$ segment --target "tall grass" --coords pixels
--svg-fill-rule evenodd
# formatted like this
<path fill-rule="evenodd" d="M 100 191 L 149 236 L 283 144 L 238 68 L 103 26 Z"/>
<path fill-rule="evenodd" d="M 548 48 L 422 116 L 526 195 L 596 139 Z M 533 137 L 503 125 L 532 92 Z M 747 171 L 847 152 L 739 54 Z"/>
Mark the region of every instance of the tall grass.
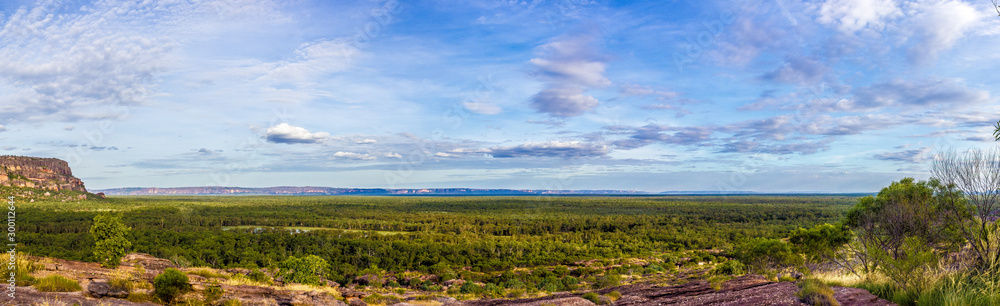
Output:
<path fill-rule="evenodd" d="M 58 275 L 51 275 L 40 279 L 35 286 L 40 292 L 71 292 L 80 291 L 83 289 L 76 280 L 71 279 Z"/>
<path fill-rule="evenodd" d="M 2 275 L 9 275 L 10 272 L 14 272 L 16 276 L 16 286 L 28 286 L 33 285 L 38 281 L 34 278 L 30 274 L 40 269 L 40 265 L 36 265 L 33 260 L 29 259 L 29 255 L 25 253 L 19 252 L 16 254 L 16 258 L 14 267 L 14 271 L 10 271 L 6 266 L 2 270 L 4 274 Z"/>
<path fill-rule="evenodd" d="M 812 276 L 829 285 L 852 287 L 864 289 L 879 297 L 901 305 L 1000 305 L 1000 276 L 995 272 L 974 273 L 968 272 L 930 273 L 927 277 L 927 282 L 922 286 L 904 290 L 900 288 L 884 276 L 879 274 L 867 275 L 861 277 L 850 274 L 831 272 L 813 273 Z"/>
<path fill-rule="evenodd" d="M 982 273 L 978 274 L 966 273 L 957 273 L 941 277 L 933 287 L 920 293 L 919 297 L 916 301 L 916 305 L 1000 305 L 1000 277 L 995 273 Z"/>
<path fill-rule="evenodd" d="M 828 285 L 817 279 L 810 278 L 799 281 L 798 285 L 801 289 L 795 294 L 803 303 L 816 306 L 840 306 L 839 302 L 833 297 L 834 292 Z"/>

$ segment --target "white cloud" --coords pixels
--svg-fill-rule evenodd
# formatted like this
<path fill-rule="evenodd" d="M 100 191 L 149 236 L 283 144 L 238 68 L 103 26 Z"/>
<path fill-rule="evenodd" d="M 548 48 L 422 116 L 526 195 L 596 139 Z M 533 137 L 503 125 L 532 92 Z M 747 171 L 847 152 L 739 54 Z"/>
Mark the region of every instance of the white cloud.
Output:
<path fill-rule="evenodd" d="M 272 23 L 291 20 L 280 12 L 279 5 L 267 0 L 197 1 L 156 1 L 107 0 L 90 2 L 38 1 L 30 6 L 0 14 L 0 86 L 0 118 L 14 118 L 25 121 L 72 121 L 94 119 L 121 118 L 127 114 L 119 106 L 147 105 L 151 96 L 159 95 L 161 76 L 170 72 L 179 55 L 176 51 L 194 38 L 215 35 L 219 28 L 236 27 L 265 20 Z"/>
<path fill-rule="evenodd" d="M 264 74 L 258 80 L 275 83 L 300 83 L 304 81 L 311 81 L 317 78 L 349 68 L 355 59 L 359 56 L 360 52 L 356 47 L 345 41 L 320 41 L 302 44 L 295 52 L 296 58 L 278 62 L 262 64 L 262 67 L 255 67 L 247 68 L 253 70 L 270 69 Z"/>
<path fill-rule="evenodd" d="M 987 16 L 986 11 L 978 9 L 967 3 L 962 1 L 946 0 L 948 1 L 924 1 L 914 4 L 912 10 L 918 13 L 912 20 L 912 24 L 909 28 L 914 29 L 920 38 L 920 41 L 911 47 L 908 52 L 911 60 L 918 63 L 926 62 L 936 57 L 942 52 L 952 48 L 965 34 L 974 30 L 979 20 Z"/>
<path fill-rule="evenodd" d="M 489 115 L 493 115 L 501 113 L 502 109 L 494 103 L 488 102 L 463 102 L 463 107 L 472 112 L 480 114 Z"/>
<path fill-rule="evenodd" d="M 367 154 L 348 152 L 339 151 L 334 153 L 333 157 L 337 158 L 355 160 L 373 160 L 377 157 Z"/>
<path fill-rule="evenodd" d="M 357 144 L 374 144 L 378 142 L 377 140 L 373 139 L 361 139 L 354 142 Z"/>
<path fill-rule="evenodd" d="M 6 127 L 2 125 L 0 125 L 0 132 L 6 131 Z"/>
<path fill-rule="evenodd" d="M 582 90 L 575 88 L 548 88 L 536 94 L 532 99 L 532 105 L 537 111 L 561 117 L 571 117 L 580 115 L 587 111 L 594 109 L 599 105 L 599 101 L 595 98 L 589 95 L 584 94 Z"/>
<path fill-rule="evenodd" d="M 594 54 L 593 37 L 580 35 L 555 41 L 539 47 L 539 51 L 544 54 L 545 58 L 534 58 L 529 61 L 536 67 L 536 76 L 540 79 L 547 82 L 546 88 L 533 96 L 531 106 L 540 112 L 560 117 L 569 117 L 578 116 L 597 107 L 599 103 L 597 99 L 584 93 L 589 89 L 611 85 L 611 81 L 604 76 L 606 65 L 604 61 Z"/>
<path fill-rule="evenodd" d="M 823 24 L 834 25 L 841 31 L 847 33 L 854 33 L 863 29 L 870 28 L 877 31 L 885 27 L 886 20 L 901 16 L 902 12 L 893 0 L 828 0 L 821 6 L 818 21 Z"/>
<path fill-rule="evenodd" d="M 401 158 L 403 157 L 399 154 L 394 152 L 389 152 L 391 153 L 387 153 L 383 154 L 384 157 L 391 158 Z"/>
<path fill-rule="evenodd" d="M 269 142 L 290 144 L 297 143 L 318 143 L 323 141 L 330 137 L 328 133 L 323 132 L 317 133 L 310 133 L 307 129 L 290 125 L 286 123 L 282 123 L 275 126 L 268 128 L 266 132 L 266 138 Z"/>

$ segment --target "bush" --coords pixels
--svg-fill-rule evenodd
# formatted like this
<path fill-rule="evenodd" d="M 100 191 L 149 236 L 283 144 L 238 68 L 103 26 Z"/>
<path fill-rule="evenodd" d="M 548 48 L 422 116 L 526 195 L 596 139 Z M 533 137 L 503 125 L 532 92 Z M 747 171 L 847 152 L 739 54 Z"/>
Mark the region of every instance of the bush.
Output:
<path fill-rule="evenodd" d="M 618 275 L 611 274 L 609 275 L 605 275 L 600 277 L 595 281 L 594 286 L 595 289 L 599 289 L 618 286 L 621 284 L 621 277 Z"/>
<path fill-rule="evenodd" d="M 464 293 L 480 294 L 484 292 L 484 288 L 471 282 L 467 282 L 462 285 L 460 289 L 460 293 L 466 294 Z"/>
<path fill-rule="evenodd" d="M 119 291 L 131 291 L 134 286 L 132 281 L 128 279 L 122 278 L 113 278 L 108 281 L 108 283 L 112 290 Z"/>
<path fill-rule="evenodd" d="M 254 282 L 268 284 L 273 282 L 272 281 L 271 277 L 267 274 L 259 270 L 254 270 L 247 275 L 248 279 L 249 279 Z"/>
<path fill-rule="evenodd" d="M 606 296 L 602 296 L 598 294 L 595 292 L 589 292 L 587 293 L 586 293 L 581 296 L 582 298 L 590 301 L 598 305 L 607 305 L 612 303 L 611 298 Z"/>
<path fill-rule="evenodd" d="M 736 246 L 733 250 L 733 255 L 741 262 L 753 269 L 764 270 L 798 265 L 802 264 L 802 258 L 793 252 L 790 244 L 777 239 L 772 239 L 756 238 L 744 243 Z"/>
<path fill-rule="evenodd" d="M 834 291 L 830 287 L 818 280 L 814 279 L 805 279 L 799 283 L 800 290 L 795 295 L 804 303 L 809 305 L 824 306 L 840 306 L 839 302 L 833 298 Z"/>
<path fill-rule="evenodd" d="M 612 291 L 605 295 L 615 301 L 621 298 L 621 294 L 620 292 L 616 290 L 617 291 Z"/>
<path fill-rule="evenodd" d="M 729 260 L 724 263 L 716 267 L 712 272 L 713 274 L 720 275 L 733 275 L 737 276 L 745 274 L 747 268 L 742 263 L 737 260 Z"/>
<path fill-rule="evenodd" d="M 207 304 L 212 305 L 224 295 L 224 291 L 221 285 L 214 279 L 211 285 L 206 286 L 203 292 L 204 302 Z"/>
<path fill-rule="evenodd" d="M 158 297 L 162 300 L 169 303 L 182 294 L 191 290 L 188 278 L 184 273 L 176 269 L 168 268 L 162 273 L 154 278 L 154 287 L 157 298 Z"/>
<path fill-rule="evenodd" d="M 75 280 L 58 275 L 49 275 L 38 280 L 35 286 L 39 292 L 70 292 L 81 291 L 82 289 L 78 282 Z"/>
<path fill-rule="evenodd" d="M 832 258 L 840 247 L 850 242 L 853 236 L 853 234 L 847 226 L 824 223 L 809 229 L 801 228 L 792 231 L 789 240 L 801 254 L 805 254 L 811 261 L 820 261 L 828 258 Z"/>
<path fill-rule="evenodd" d="M 561 279 L 564 287 L 567 289 L 572 290 L 577 288 L 580 282 L 581 281 L 577 278 L 572 276 L 567 276 Z"/>
<path fill-rule="evenodd" d="M 400 299 L 397 297 L 389 295 L 381 295 L 376 293 L 361 299 L 365 302 L 369 304 L 375 304 L 390 305 L 400 303 Z"/>
<path fill-rule="evenodd" d="M 309 255 L 302 258 L 298 258 L 291 256 L 284 261 L 280 263 L 280 267 L 284 272 L 286 282 L 305 284 L 318 285 L 321 283 L 321 277 L 329 268 L 328 262 L 320 257 L 315 255 Z M 372 269 L 378 269 L 373 266 Z"/>

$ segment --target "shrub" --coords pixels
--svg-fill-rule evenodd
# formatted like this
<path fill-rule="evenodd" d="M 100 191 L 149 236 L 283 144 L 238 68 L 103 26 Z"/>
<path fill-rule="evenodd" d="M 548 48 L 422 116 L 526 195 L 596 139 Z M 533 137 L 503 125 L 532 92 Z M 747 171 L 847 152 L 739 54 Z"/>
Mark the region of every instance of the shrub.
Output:
<path fill-rule="evenodd" d="M 484 287 L 484 291 L 486 295 L 490 298 L 502 298 L 504 293 L 503 289 L 496 285 L 492 283 L 489 283 Z"/>
<path fill-rule="evenodd" d="M 247 275 L 247 276 L 249 280 L 259 283 L 266 283 L 264 284 L 272 283 L 272 281 L 271 277 L 267 274 L 259 270 L 255 270 L 251 272 Z"/>
<path fill-rule="evenodd" d="M 814 279 L 805 279 L 799 283 L 800 290 L 795 294 L 802 302 L 810 305 L 823 306 L 840 306 L 839 302 L 833 298 L 834 291 L 830 287 L 818 280 Z"/>
<path fill-rule="evenodd" d="M 458 292 L 465 293 L 479 294 L 483 293 L 483 287 L 479 286 L 472 282 L 467 282 L 463 284 L 462 285 Z"/>
<path fill-rule="evenodd" d="M 568 289 L 572 290 L 577 288 L 580 282 L 581 281 L 577 278 L 572 276 L 567 276 L 563 278 L 562 277 L 562 282 L 565 288 Z"/>
<path fill-rule="evenodd" d="M 568 267 L 561 265 L 556 267 L 555 267 L 552 272 L 558 277 L 562 277 L 568 275 L 569 271 Z"/>
<path fill-rule="evenodd" d="M 242 306 L 242 304 L 239 300 L 233 299 L 229 299 L 231 300 L 227 300 L 224 304 L 223 302 L 223 306 Z"/>
<path fill-rule="evenodd" d="M 840 247 L 850 242 L 853 234 L 848 227 L 840 224 L 834 225 L 828 223 L 824 223 L 809 229 L 801 228 L 792 231 L 789 240 L 801 254 L 805 254 L 811 261 L 818 261 L 829 258 L 832 258 Z"/>
<path fill-rule="evenodd" d="M 620 292 L 616 290 L 617 291 L 612 291 L 605 295 L 615 301 L 621 298 L 621 294 Z"/>
<path fill-rule="evenodd" d="M 466 282 L 461 286 L 460 291 L 461 293 L 465 293 L 480 294 L 484 292 L 484 290 L 482 287 L 471 282 Z"/>
<path fill-rule="evenodd" d="M 597 289 L 612 287 L 619 286 L 621 283 L 621 277 L 618 275 L 611 274 L 609 275 L 605 275 L 600 277 L 596 280 L 594 284 L 594 288 Z"/>
<path fill-rule="evenodd" d="M 288 282 L 304 284 L 319 285 L 321 281 L 321 277 L 329 268 L 328 263 L 320 257 L 315 255 L 309 255 L 302 258 L 298 258 L 291 256 L 279 264 L 285 275 L 285 280 Z M 373 270 L 378 268 L 373 266 Z"/>
<path fill-rule="evenodd" d="M 133 283 L 131 280 L 123 278 L 111 278 L 108 283 L 112 290 L 119 291 L 130 291 L 134 288 Z"/>
<path fill-rule="evenodd" d="M 82 289 L 78 282 L 75 280 L 58 275 L 50 275 L 37 280 L 35 287 L 42 292 L 70 292 L 81 291 Z"/>
<path fill-rule="evenodd" d="M 802 263 L 802 258 L 793 252 L 790 244 L 777 239 L 772 239 L 756 238 L 744 243 L 736 246 L 733 250 L 733 255 L 743 263 L 754 269 L 767 270 L 772 268 L 794 266 Z"/>
<path fill-rule="evenodd" d="M 594 292 L 588 292 L 584 294 L 583 293 L 582 298 L 590 301 L 596 304 L 600 303 L 601 301 L 600 296 L 598 293 Z"/>
<path fill-rule="evenodd" d="M 716 267 L 712 272 L 713 274 L 720 275 L 733 275 L 737 276 L 745 274 L 747 268 L 740 261 L 736 260 L 729 260 L 724 263 Z"/>
<path fill-rule="evenodd" d="M 220 299 L 224 293 L 222 286 L 215 279 L 211 284 L 207 286 L 202 293 L 203 294 L 205 303 L 210 305 L 214 305 L 216 301 Z"/>
<path fill-rule="evenodd" d="M 400 299 L 398 297 L 387 295 L 381 295 L 376 293 L 361 299 L 365 302 L 369 304 L 375 304 L 390 305 L 400 303 Z"/>
<path fill-rule="evenodd" d="M 400 285 L 397 281 L 393 280 L 391 280 L 386 284 L 386 288 L 387 287 L 393 288 L 400 287 Z"/>
<path fill-rule="evenodd" d="M 158 297 L 162 300 L 169 303 L 182 294 L 191 290 L 188 278 L 184 273 L 176 269 L 168 268 L 162 273 L 154 278 L 154 287 L 157 298 Z"/>

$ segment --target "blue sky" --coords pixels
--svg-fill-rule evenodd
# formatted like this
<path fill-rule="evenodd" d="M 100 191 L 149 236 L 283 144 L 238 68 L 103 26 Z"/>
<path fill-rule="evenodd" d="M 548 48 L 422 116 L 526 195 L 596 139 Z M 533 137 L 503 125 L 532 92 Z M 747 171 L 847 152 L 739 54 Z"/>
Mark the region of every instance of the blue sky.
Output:
<path fill-rule="evenodd" d="M 997 72 L 1000 68 L 1000 21 L 989 1 L 892 0 L 766 1 L 402 1 L 276 1 L 254 0 L 204 1 L 3 1 L 0 10 L 0 154 L 65 158 L 90 189 L 123 187 L 238 186 L 314 186 L 404 188 L 445 187 L 558 189 L 688 190 L 786 192 L 871 192 L 903 177 L 927 178 L 932 155 L 943 150 L 993 147 L 991 124 L 999 119 Z"/>

